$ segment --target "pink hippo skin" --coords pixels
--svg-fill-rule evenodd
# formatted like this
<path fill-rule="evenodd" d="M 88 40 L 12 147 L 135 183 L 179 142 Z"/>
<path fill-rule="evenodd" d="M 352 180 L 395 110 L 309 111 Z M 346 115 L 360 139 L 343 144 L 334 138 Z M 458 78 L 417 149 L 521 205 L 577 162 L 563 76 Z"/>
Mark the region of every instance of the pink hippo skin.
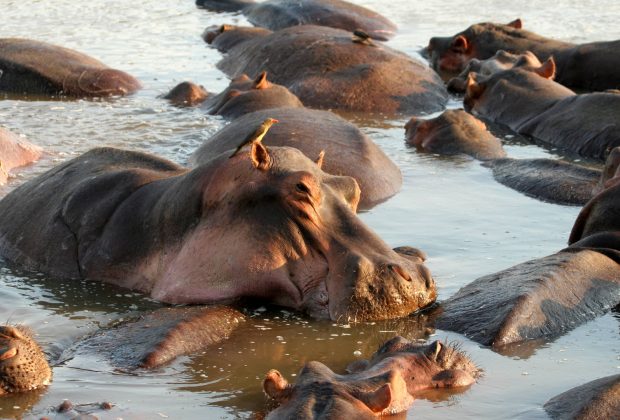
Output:
<path fill-rule="evenodd" d="M 218 68 L 231 77 L 235 77 L 244 73 L 253 78 L 264 70 L 268 72 L 272 81 L 286 87 L 310 108 L 334 109 L 373 113 L 407 113 L 416 114 L 441 110 L 447 101 L 447 92 L 441 80 L 432 69 L 402 53 L 377 42 L 360 42 L 361 38 L 343 30 L 311 25 L 296 26 L 274 32 L 252 28 L 239 28 L 229 25 L 223 25 L 217 29 L 209 28 L 203 36 L 226 55 L 218 64 Z"/>
<path fill-rule="evenodd" d="M 538 68 L 524 68 L 516 67 L 484 77 L 471 74 L 464 99 L 465 108 L 469 111 L 497 123 L 505 125 L 517 132 L 534 138 L 544 143 L 587 157 L 604 160 L 613 148 L 620 145 L 620 94 L 605 92 L 578 95 L 552 80 L 555 73 L 555 62 L 550 59 Z"/>
<path fill-rule="evenodd" d="M 146 154 L 110 148 L 94 149 L 16 188 L 0 202 L 0 254 L 10 263 L 55 277 L 101 280 L 146 293 L 156 300 L 171 303 L 213 303 L 248 298 L 293 308 L 316 317 L 347 320 L 384 319 L 403 316 L 432 304 L 436 297 L 435 283 L 421 258 L 400 255 L 391 249 L 355 215 L 360 196 L 359 187 L 353 178 L 326 174 L 311 160 L 295 149 L 283 147 L 268 148 L 256 140 L 233 157 L 226 153 L 191 170 L 166 160 Z"/>
<path fill-rule="evenodd" d="M 20 138 L 5 128 L 0 127 L 0 186 L 6 183 L 10 173 L 13 169 L 27 165 L 39 159 L 42 153 L 42 149 Z"/>
<path fill-rule="evenodd" d="M 427 51 L 432 67 L 446 76 L 457 74 L 462 71 L 472 59 L 485 60 L 495 55 L 498 50 L 503 50 L 520 55 L 530 50 L 541 62 L 553 56 L 556 61 L 558 70 L 557 82 L 572 88 L 591 90 L 617 89 L 620 85 L 620 74 L 617 70 L 620 65 L 620 40 L 605 42 L 594 42 L 579 45 L 543 37 L 523 29 L 521 18 L 506 25 L 490 23 L 474 24 L 464 31 L 450 37 L 435 37 L 430 40 Z"/>
<path fill-rule="evenodd" d="M 0 70 L 2 74 L 0 81 L 0 91 L 20 94 L 59 95 L 78 97 L 93 97 L 129 94 L 141 88 L 139 81 L 128 74 L 108 67 L 102 63 L 84 54 L 65 48 L 34 40 L 11 38 L 2 38 L 0 42 Z"/>
<path fill-rule="evenodd" d="M 386 40 L 394 36 L 397 28 L 395 24 L 380 14 L 361 6 L 340 0 L 270 0 L 257 3 L 250 0 L 197 0 L 197 5 L 210 10 L 223 11 L 234 11 L 241 10 L 251 24 L 272 30 L 277 30 L 300 25 L 317 25 L 350 31 L 359 30 L 366 32 L 370 37 L 379 40 Z"/>
<path fill-rule="evenodd" d="M 264 392 L 280 406 L 268 415 L 268 419 L 330 419 L 355 418 L 372 419 L 380 415 L 387 415 L 405 412 L 413 403 L 415 398 L 420 392 L 428 389 L 449 388 L 460 390 L 474 383 L 481 373 L 472 361 L 455 347 L 436 341 L 428 345 L 415 344 L 402 337 L 395 337 L 382 345 L 370 360 L 360 360 L 350 365 L 346 375 L 336 374 L 320 362 L 309 362 L 299 371 L 296 384 L 290 385 L 276 369 L 268 373 L 263 383 Z"/>

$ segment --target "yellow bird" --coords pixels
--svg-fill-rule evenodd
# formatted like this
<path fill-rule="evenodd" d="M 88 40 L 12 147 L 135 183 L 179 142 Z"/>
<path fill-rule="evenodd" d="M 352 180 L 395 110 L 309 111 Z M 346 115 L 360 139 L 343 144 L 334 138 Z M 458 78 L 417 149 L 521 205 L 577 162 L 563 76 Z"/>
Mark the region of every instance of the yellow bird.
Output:
<path fill-rule="evenodd" d="M 272 125 L 279 122 L 277 119 L 267 118 L 262 122 L 258 128 L 247 136 L 244 140 L 229 157 L 230 158 L 234 157 L 243 147 L 254 142 L 260 142 L 269 130 Z"/>

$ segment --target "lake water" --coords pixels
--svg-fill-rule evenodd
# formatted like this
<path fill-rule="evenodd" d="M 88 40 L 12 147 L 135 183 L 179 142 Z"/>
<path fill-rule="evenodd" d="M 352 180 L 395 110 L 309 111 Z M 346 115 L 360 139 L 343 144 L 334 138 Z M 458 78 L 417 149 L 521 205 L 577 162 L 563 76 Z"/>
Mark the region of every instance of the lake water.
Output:
<path fill-rule="evenodd" d="M 509 355 L 500 355 L 457 334 L 437 330 L 428 338 L 416 317 L 397 321 L 346 326 L 314 321 L 283 310 L 259 308 L 233 339 L 203 354 L 184 357 L 163 369 L 131 375 L 118 372 L 94 356 L 80 355 L 53 368 L 53 383 L 44 391 L 32 395 L 0 398 L 0 417 L 39 417 L 66 398 L 77 404 L 108 400 L 116 405 L 111 412 L 99 414 L 100 418 L 156 419 L 249 417 L 265 409 L 260 383 L 267 370 L 277 367 L 290 381 L 305 361 L 320 360 L 339 372 L 353 359 L 355 350 L 368 357 L 381 342 L 399 333 L 411 338 L 458 340 L 486 374 L 466 392 L 417 400 L 407 416 L 411 418 L 547 418 L 541 407 L 548 398 L 579 384 L 620 372 L 620 315 L 611 313 L 581 326 L 557 340 L 533 348 L 525 346 Z M 228 85 L 226 77 L 214 67 L 221 55 L 207 47 L 199 36 L 206 26 L 223 23 L 246 24 L 243 16 L 211 13 L 196 8 L 192 0 L 108 0 L 101 2 L 1 0 L 0 37 L 28 37 L 76 49 L 139 77 L 145 88 L 133 96 L 115 100 L 46 101 L 0 100 L 0 123 L 46 149 L 47 155 L 36 165 L 24 171 L 0 190 L 2 194 L 65 160 L 102 145 L 145 150 L 184 164 L 194 149 L 226 123 L 222 119 L 206 115 L 199 109 L 176 109 L 158 97 L 182 80 L 193 80 L 216 92 Z M 443 300 L 477 277 L 563 249 L 579 208 L 540 203 L 495 183 L 488 169 L 471 159 L 418 154 L 404 146 L 404 118 L 377 122 L 349 116 L 403 169 L 404 185 L 398 196 L 360 216 L 392 246 L 412 245 L 425 250 Z M 399 25 L 400 33 L 388 44 L 415 57 L 431 36 L 449 36 L 478 21 L 508 22 L 520 16 L 526 28 L 551 37 L 575 42 L 620 39 L 620 3 L 615 0 L 538 2 L 431 0 L 423 2 L 373 0 L 354 2 L 378 10 Z M 31 326 L 45 350 L 52 355 L 99 327 L 160 305 L 133 292 L 95 283 L 64 282 L 44 277 L 25 276 L 0 265 L 0 319 Z M 511 157 L 557 156 L 553 151 L 530 145 L 515 138 L 506 138 L 506 149 Z M 449 107 L 461 106 L 455 99 Z"/>

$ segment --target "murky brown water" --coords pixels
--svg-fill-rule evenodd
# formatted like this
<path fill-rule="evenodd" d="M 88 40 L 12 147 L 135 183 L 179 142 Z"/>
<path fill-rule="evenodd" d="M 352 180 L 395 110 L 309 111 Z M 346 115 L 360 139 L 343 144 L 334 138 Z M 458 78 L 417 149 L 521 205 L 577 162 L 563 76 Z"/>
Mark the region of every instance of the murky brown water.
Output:
<path fill-rule="evenodd" d="M 20 133 L 49 152 L 41 162 L 12 180 L 2 193 L 69 158 L 101 144 L 144 150 L 184 163 L 193 150 L 225 123 L 220 118 L 207 116 L 197 109 L 175 109 L 157 97 L 180 81 L 191 79 L 216 92 L 228 84 L 226 78 L 214 67 L 220 55 L 206 47 L 199 35 L 208 24 L 244 23 L 243 17 L 197 10 L 191 0 L 77 2 L 73 1 L 1 0 L 0 37 L 19 36 L 43 40 L 82 51 L 138 77 L 146 88 L 132 97 L 114 100 L 74 101 L 0 100 L 0 124 Z M 259 381 L 270 368 L 278 368 L 290 380 L 306 360 L 319 360 L 341 371 L 358 350 L 366 357 L 383 341 L 399 333 L 411 338 L 427 339 L 417 317 L 390 322 L 347 326 L 309 320 L 278 309 L 252 308 L 253 318 L 229 341 L 203 355 L 188 356 L 162 370 L 135 375 L 120 374 L 95 357 L 81 354 L 54 368 L 54 381 L 46 391 L 30 396 L 0 398 L 0 417 L 34 417 L 67 398 L 79 404 L 107 400 L 118 406 L 101 418 L 217 418 L 246 417 L 265 408 Z M 398 163 L 405 175 L 402 193 L 361 217 L 393 246 L 409 244 L 426 250 L 442 300 L 475 278 L 536 257 L 547 255 L 563 247 L 578 209 L 537 202 L 495 183 L 488 170 L 473 160 L 422 155 L 404 147 L 404 119 L 378 122 L 348 115 Z M 465 393 L 418 400 L 407 416 L 413 418 L 546 418 L 541 405 L 550 397 L 585 381 L 620 372 L 619 314 L 607 314 L 552 342 L 518 348 L 510 356 L 499 355 L 454 333 L 435 331 L 432 338 L 456 339 L 485 371 L 485 376 Z M 538 2 L 431 0 L 423 2 L 371 0 L 355 2 L 379 10 L 400 25 L 400 34 L 389 44 L 414 56 L 432 35 L 450 35 L 475 22 L 487 20 L 507 22 L 521 16 L 526 27 L 546 35 L 577 42 L 620 38 L 620 4 L 614 0 Z M 0 265 L 0 319 L 32 326 L 48 354 L 57 354 L 78 338 L 107 323 L 159 305 L 137 294 L 97 283 L 62 282 L 44 277 L 25 277 Z M 507 137 L 509 156 L 538 157 L 554 153 Z"/>

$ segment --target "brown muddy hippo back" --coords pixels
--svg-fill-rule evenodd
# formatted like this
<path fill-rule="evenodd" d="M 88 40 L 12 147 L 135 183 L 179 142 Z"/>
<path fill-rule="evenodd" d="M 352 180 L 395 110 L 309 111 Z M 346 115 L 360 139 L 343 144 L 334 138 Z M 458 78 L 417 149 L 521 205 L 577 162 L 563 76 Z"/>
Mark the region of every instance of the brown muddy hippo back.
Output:
<path fill-rule="evenodd" d="M 82 97 L 123 95 L 134 92 L 141 87 L 139 82 L 127 73 L 109 67 L 91 57 L 76 51 L 34 40 L 11 38 L 0 39 L 0 91 L 23 94 L 63 95 Z"/>

